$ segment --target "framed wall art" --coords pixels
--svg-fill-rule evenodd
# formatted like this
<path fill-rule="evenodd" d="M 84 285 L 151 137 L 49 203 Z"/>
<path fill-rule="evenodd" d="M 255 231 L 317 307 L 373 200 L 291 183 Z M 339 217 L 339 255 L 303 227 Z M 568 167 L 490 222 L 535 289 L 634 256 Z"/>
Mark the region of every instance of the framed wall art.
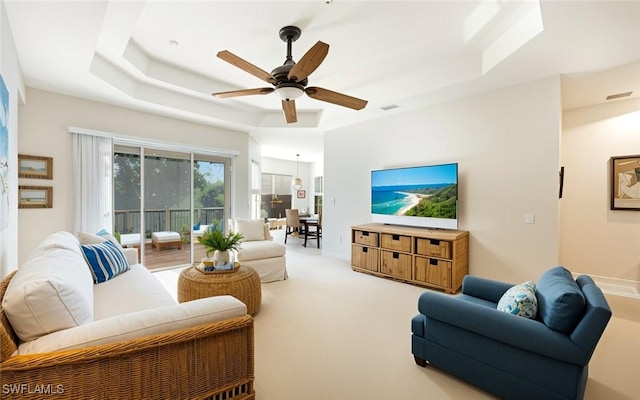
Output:
<path fill-rule="evenodd" d="M 629 210 L 640 211 L 640 155 L 631 155 L 629 156 L 617 156 L 611 157 L 611 163 L 610 167 L 611 173 L 611 210 Z"/>
<path fill-rule="evenodd" d="M 53 179 L 53 159 L 50 157 L 32 156 L 30 155 L 18 154 L 18 170 L 19 178 Z"/>
<path fill-rule="evenodd" d="M 303 199 L 306 198 L 306 191 L 304 190 L 297 190 L 297 198 Z"/>
<path fill-rule="evenodd" d="M 19 186 L 18 195 L 18 208 L 52 208 L 52 187 L 30 186 Z"/>

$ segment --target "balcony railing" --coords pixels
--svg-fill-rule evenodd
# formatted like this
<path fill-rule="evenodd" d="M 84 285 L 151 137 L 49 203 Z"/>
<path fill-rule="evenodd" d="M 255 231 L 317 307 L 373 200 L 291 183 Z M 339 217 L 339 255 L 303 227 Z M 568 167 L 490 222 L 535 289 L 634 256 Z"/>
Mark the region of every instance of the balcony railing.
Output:
<path fill-rule="evenodd" d="M 166 209 L 161 210 L 145 210 L 146 237 L 150 238 L 152 232 L 167 231 L 181 232 L 185 226 L 190 230 L 191 226 L 190 212 L 189 209 Z M 140 226 L 140 210 L 114 210 L 114 231 L 121 234 L 130 233 L 138 233 L 141 231 Z M 198 223 L 217 226 L 220 229 L 224 229 L 224 207 L 204 207 L 202 208 L 194 209 L 194 215 L 193 222 Z"/>

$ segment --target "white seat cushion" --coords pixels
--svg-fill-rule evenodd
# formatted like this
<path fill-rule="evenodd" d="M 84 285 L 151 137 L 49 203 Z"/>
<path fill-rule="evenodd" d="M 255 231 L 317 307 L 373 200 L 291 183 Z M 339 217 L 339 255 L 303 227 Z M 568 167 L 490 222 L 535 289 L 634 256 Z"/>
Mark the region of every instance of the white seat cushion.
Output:
<path fill-rule="evenodd" d="M 284 256 L 286 253 L 286 246 L 283 244 L 267 240 L 262 241 L 241 242 L 236 259 L 240 262 L 250 260 L 278 257 Z"/>
<path fill-rule="evenodd" d="M 161 243 L 168 242 L 172 242 L 177 240 L 181 240 L 181 235 L 177 232 L 164 231 L 160 232 L 153 232 L 152 234 L 152 238 L 157 242 Z"/>
<path fill-rule="evenodd" d="M 134 233 L 130 234 L 121 234 L 120 237 L 120 242 L 122 246 L 133 245 L 139 245 L 140 243 L 140 234 L 138 233 Z"/>
<path fill-rule="evenodd" d="M 19 354 L 39 353 L 94 346 L 139 338 L 150 335 L 154 335 L 242 316 L 246 315 L 247 310 L 246 305 L 239 300 L 231 296 L 216 296 L 168 306 L 119 315 L 93 322 L 85 325 L 44 336 L 34 341 L 21 344 L 18 349 Z"/>
<path fill-rule="evenodd" d="M 130 266 L 130 270 L 94 287 L 94 320 L 99 320 L 122 314 L 160 307 L 173 305 L 177 303 L 158 279 L 142 264 L 135 264 Z"/>
<path fill-rule="evenodd" d="M 74 250 L 49 246 L 47 250 L 30 259 L 20 267 L 9 284 L 2 303 L 5 312 L 15 332 L 22 341 L 29 341 L 50 333 L 92 322 L 93 318 L 93 277 L 83 257 Z M 79 252 L 79 244 L 75 241 Z"/>

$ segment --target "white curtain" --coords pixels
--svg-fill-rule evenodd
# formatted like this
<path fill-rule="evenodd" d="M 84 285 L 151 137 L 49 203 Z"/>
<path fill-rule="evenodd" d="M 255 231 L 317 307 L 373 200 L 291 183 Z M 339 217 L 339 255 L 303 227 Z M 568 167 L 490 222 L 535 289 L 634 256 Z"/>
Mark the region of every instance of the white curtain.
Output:
<path fill-rule="evenodd" d="M 104 137 L 83 134 L 73 133 L 74 179 L 74 227 L 76 232 L 82 231 L 94 233 L 104 228 L 111 233 L 112 227 L 112 164 L 113 160 L 112 147 L 112 139 Z"/>

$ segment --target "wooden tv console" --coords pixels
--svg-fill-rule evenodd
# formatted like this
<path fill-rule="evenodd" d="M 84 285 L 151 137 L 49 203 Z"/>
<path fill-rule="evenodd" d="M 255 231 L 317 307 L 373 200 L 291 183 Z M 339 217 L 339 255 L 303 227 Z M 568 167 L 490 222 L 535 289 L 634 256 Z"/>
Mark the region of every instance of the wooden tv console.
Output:
<path fill-rule="evenodd" d="M 441 289 L 448 293 L 454 294 L 461 288 L 463 278 L 468 272 L 469 236 L 468 231 L 445 230 L 389 225 L 378 223 L 351 226 L 352 255 L 351 255 L 352 270 L 423 286 Z"/>

